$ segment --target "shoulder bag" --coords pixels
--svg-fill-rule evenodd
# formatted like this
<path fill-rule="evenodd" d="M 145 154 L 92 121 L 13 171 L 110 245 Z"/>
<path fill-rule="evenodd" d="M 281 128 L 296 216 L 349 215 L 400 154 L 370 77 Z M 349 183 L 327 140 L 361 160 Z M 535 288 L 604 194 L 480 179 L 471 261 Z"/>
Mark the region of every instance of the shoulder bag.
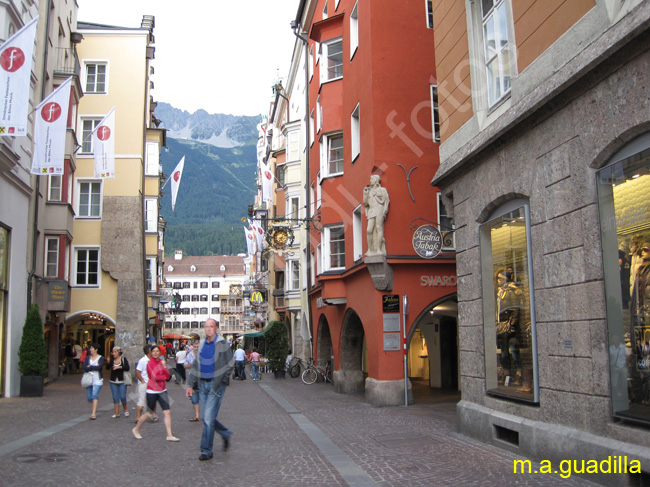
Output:
<path fill-rule="evenodd" d="M 82 376 L 81 381 L 81 385 L 83 388 L 87 388 L 92 386 L 93 384 L 93 376 L 91 372 L 85 372 Z"/>

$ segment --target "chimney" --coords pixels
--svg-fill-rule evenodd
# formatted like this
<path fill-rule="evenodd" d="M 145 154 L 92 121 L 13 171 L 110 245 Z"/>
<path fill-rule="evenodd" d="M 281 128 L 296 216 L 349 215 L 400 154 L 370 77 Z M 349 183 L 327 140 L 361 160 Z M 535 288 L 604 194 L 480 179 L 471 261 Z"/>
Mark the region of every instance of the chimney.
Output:
<path fill-rule="evenodd" d="M 181 250 L 176 250 L 175 253 L 175 260 L 182 260 L 183 255 L 183 251 Z"/>

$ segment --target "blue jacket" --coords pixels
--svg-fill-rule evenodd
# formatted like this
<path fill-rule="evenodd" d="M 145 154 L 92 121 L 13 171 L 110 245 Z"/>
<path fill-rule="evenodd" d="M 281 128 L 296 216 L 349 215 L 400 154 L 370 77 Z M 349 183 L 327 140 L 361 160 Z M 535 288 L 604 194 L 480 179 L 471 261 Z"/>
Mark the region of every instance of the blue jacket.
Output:
<path fill-rule="evenodd" d="M 215 336 L 215 353 L 214 357 L 215 363 L 212 386 L 212 390 L 216 390 L 222 384 L 229 384 L 229 378 L 234 366 L 234 360 L 232 351 L 229 345 L 221 335 Z M 194 357 L 187 381 L 187 387 L 193 387 L 200 380 L 201 360 L 201 353 L 206 339 L 201 339 L 197 352 Z"/>

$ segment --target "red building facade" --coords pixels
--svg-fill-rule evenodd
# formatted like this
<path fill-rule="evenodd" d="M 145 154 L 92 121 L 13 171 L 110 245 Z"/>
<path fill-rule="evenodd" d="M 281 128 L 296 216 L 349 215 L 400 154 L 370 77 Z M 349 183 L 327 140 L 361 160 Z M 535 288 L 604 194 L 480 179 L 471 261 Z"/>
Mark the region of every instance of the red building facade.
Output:
<path fill-rule="evenodd" d="M 439 165 L 436 137 L 436 85 L 433 37 L 426 2 L 396 2 L 389 0 L 322 0 L 301 2 L 297 18 L 308 39 L 309 105 L 309 213 L 319 219 L 321 228 L 310 231 L 311 269 L 310 308 L 315 358 L 320 365 L 331 360 L 335 389 L 340 392 L 365 392 L 367 401 L 374 405 L 397 405 L 412 400 L 411 381 L 417 380 L 433 388 L 458 388 L 457 314 L 454 239 L 451 222 L 439 200 L 438 191 L 429 184 Z M 386 189 L 390 202 L 384 225 L 385 255 L 367 255 L 367 218 L 362 196 L 373 175 L 379 176 L 381 186 Z M 439 255 L 419 257 L 414 247 L 414 236 L 423 225 L 440 230 L 443 242 Z M 410 380 L 404 381 L 405 363 Z"/>

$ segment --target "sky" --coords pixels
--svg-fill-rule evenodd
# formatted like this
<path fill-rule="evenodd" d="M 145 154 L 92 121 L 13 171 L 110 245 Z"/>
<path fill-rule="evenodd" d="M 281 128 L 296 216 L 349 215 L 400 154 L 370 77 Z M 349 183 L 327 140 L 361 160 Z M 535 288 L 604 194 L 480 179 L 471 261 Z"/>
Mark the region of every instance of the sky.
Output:
<path fill-rule="evenodd" d="M 79 6 L 78 20 L 127 27 L 140 27 L 143 15 L 155 15 L 155 56 L 152 94 L 155 101 L 168 103 L 175 107 L 192 113 L 199 109 L 214 113 L 251 116 L 268 113 L 273 84 L 287 76 L 296 38 L 289 24 L 296 16 L 299 0 L 155 0 L 76 0 Z"/>

